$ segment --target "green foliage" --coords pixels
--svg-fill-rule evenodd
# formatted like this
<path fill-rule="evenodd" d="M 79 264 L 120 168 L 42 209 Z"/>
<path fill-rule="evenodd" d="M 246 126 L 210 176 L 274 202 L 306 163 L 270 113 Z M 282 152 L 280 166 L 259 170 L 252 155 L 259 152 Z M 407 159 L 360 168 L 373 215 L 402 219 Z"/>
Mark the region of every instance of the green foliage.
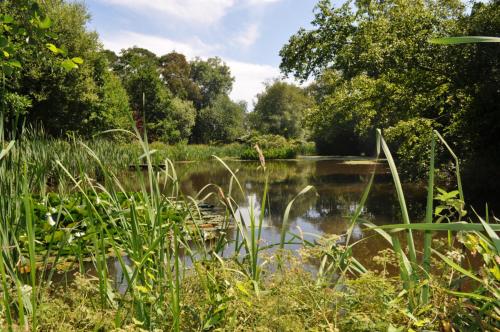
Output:
<path fill-rule="evenodd" d="M 302 154 L 306 155 L 315 153 L 315 146 L 309 143 L 296 140 L 288 140 L 284 137 L 279 135 L 268 134 L 266 135 L 256 135 L 245 139 L 247 146 L 240 155 L 240 158 L 244 160 L 259 160 L 259 154 L 255 147 L 257 145 L 262 151 L 265 159 L 294 159 L 298 154 Z"/>
<path fill-rule="evenodd" d="M 51 18 L 47 13 L 47 8 L 35 0 L 20 0 L 16 1 L 3 1 L 0 5 L 1 12 L 4 14 L 0 16 L 0 68 L 4 74 L 10 77 L 12 74 L 21 70 L 27 59 L 35 53 L 35 55 L 42 55 L 45 48 L 49 50 L 56 55 L 61 54 L 65 59 L 61 60 L 60 65 L 67 70 L 75 69 L 84 62 L 80 57 L 68 58 L 68 54 L 67 50 L 63 45 L 60 49 L 49 41 L 57 39 L 54 34 L 50 29 L 54 23 Z M 29 49 L 28 53 L 25 49 Z"/>
<path fill-rule="evenodd" d="M 25 138 L 18 143 L 1 141 L 0 188 L 4 199 L 0 200 L 0 228 L 3 253 L 0 257 L 0 273 L 3 304 L 0 308 L 0 326 L 5 329 L 27 326 L 42 330 L 115 329 L 120 330 L 199 330 L 206 329 L 295 331 L 308 329 L 361 331 L 384 330 L 492 329 L 498 325 L 498 224 L 489 224 L 488 214 L 477 223 L 450 222 L 409 223 L 400 182 L 389 149 L 380 136 L 377 149 L 382 148 L 391 166 L 401 205 L 404 223 L 371 227 L 387 238 L 394 249 L 376 259 L 384 265 L 384 272 L 368 271 L 358 263 L 353 255 L 357 242 L 350 242 L 352 230 L 362 210 L 373 182 L 374 172 L 353 216 L 347 234 L 323 239 L 311 243 L 283 229 L 280 246 L 300 240 L 305 249 L 289 254 L 285 251 L 270 251 L 260 242 L 264 215 L 250 208 L 248 216 L 240 214 L 233 191 L 237 190 L 247 197 L 235 173 L 221 160 L 231 179 L 228 191 L 215 185 L 215 192 L 225 207 L 222 231 L 208 244 L 201 230 L 204 221 L 197 197 L 184 199 L 178 188 L 178 179 L 171 162 L 166 170 L 154 170 L 152 157 L 164 148 L 160 142 L 149 146 L 137 136 L 140 153 L 147 164 L 147 172 L 136 172 L 140 192 L 126 192 L 115 176 L 117 163 L 122 169 L 128 165 L 123 159 L 133 151 L 127 146 L 123 155 L 117 154 L 111 143 L 95 142 L 94 152 L 82 142 L 48 141 L 54 145 Z M 453 250 L 445 255 L 436 251 L 431 266 L 417 266 L 410 241 L 410 261 L 402 249 L 396 231 L 431 231 L 442 230 L 460 231 L 459 239 L 472 253 L 483 257 L 479 276 L 462 263 L 462 254 Z M 75 282 L 58 287 L 52 285 L 59 268 L 70 278 L 75 268 L 85 272 L 88 260 L 95 268 L 95 277 L 85 279 L 77 274 Z M 55 171 L 70 181 L 69 192 L 47 193 L 45 174 Z M 462 209 L 461 190 L 449 193 L 440 191 L 436 198 L 451 211 Z M 252 142 L 271 147 L 287 141 L 277 136 L 252 137 Z M 408 272 L 403 279 L 387 276 L 387 266 L 395 263 Z M 307 185 L 288 205 L 282 217 L 285 226 L 295 200 L 313 188 Z M 457 276 L 468 278 L 479 284 L 470 284 L 472 291 L 463 291 Z M 429 301 L 419 302 L 418 293 L 425 286 L 430 286 Z M 116 264 L 121 270 L 114 289 L 109 279 Z M 262 195 L 261 208 L 266 211 L 267 185 Z M 227 236 L 231 224 L 236 227 L 236 239 Z M 309 266 L 320 260 L 318 273 L 311 273 Z M 230 243 L 238 249 L 231 255 L 224 250 Z M 52 170 L 47 161 L 55 159 L 54 146 L 58 154 Z M 269 174 L 264 164 L 261 170 L 266 178 Z M 110 258 L 115 264 L 106 265 Z"/>
<path fill-rule="evenodd" d="M 302 89 L 294 85 L 279 81 L 275 81 L 266 85 L 265 91 L 257 95 L 257 102 L 254 110 L 251 114 L 250 121 L 254 129 L 264 134 L 269 134 L 280 135 L 289 138 L 299 138 L 304 136 L 303 123 L 304 112 L 313 105 L 313 102 Z"/>
<path fill-rule="evenodd" d="M 365 75 L 360 75 L 349 81 L 342 80 L 337 73 L 328 70 L 318 80 L 315 86 L 311 87 L 316 98 L 319 102 L 317 106 L 308 110 L 306 117 L 307 123 L 311 130 L 311 135 L 317 145 L 319 152 L 331 154 L 350 154 L 368 152 L 374 144 L 368 144 L 374 133 L 374 126 L 383 115 L 377 113 L 376 109 L 382 109 L 388 106 L 385 100 L 378 100 L 377 91 L 384 90 L 388 87 L 384 82 L 370 78 Z"/>
<path fill-rule="evenodd" d="M 171 53 L 164 55 L 159 58 L 159 67 L 162 78 L 168 88 L 173 94 L 175 96 L 182 99 L 186 99 L 191 101 L 196 105 L 200 105 L 202 96 L 199 87 L 191 78 L 191 65 L 183 54 L 172 52 Z"/>
<path fill-rule="evenodd" d="M 403 134 L 401 126 L 405 122 L 407 130 L 412 125 L 422 128 L 425 122 L 432 121 L 432 128 L 440 128 L 451 145 L 466 159 L 485 153 L 497 156 L 497 141 L 493 132 L 500 122 L 497 118 L 498 112 L 493 111 L 498 103 L 498 93 L 493 87 L 498 86 L 499 43 L 464 44 L 455 46 L 445 46 L 429 43 L 434 37 L 455 35 L 484 36 L 497 36 L 499 26 L 498 1 L 473 4 L 469 13 L 461 1 L 442 1 L 434 2 L 401 0 L 348 2 L 337 8 L 328 0 L 318 1 L 314 12 L 313 29 L 298 31 L 281 50 L 282 61 L 281 68 L 285 74 L 304 80 L 314 75 L 316 81 L 309 89 L 316 100 L 318 107 L 310 108 L 306 120 L 319 151 L 324 153 L 347 154 L 370 152 L 374 130 L 378 127 Z M 402 164 L 405 176 L 420 177 L 426 173 L 426 153 L 419 154 L 417 145 L 426 146 L 419 133 L 412 128 L 395 145 L 403 150 L 397 152 L 398 159 Z"/>
<path fill-rule="evenodd" d="M 226 94 L 221 94 L 207 107 L 200 110 L 197 119 L 195 131 L 195 136 L 198 141 L 205 143 L 217 142 L 220 143 L 229 143 L 234 141 L 245 134 L 245 129 L 244 125 L 245 119 L 246 105 L 241 103 L 234 103 Z"/>
<path fill-rule="evenodd" d="M 405 121 L 401 121 L 397 123 L 392 127 L 388 128 L 384 133 L 384 135 L 391 146 L 396 147 L 395 151 L 401 168 L 408 179 L 414 177 L 421 178 L 425 177 L 429 166 L 428 161 L 430 157 L 430 147 L 433 134 L 433 130 L 436 126 L 433 120 L 421 118 L 416 118 Z"/>
<path fill-rule="evenodd" d="M 220 58 L 216 57 L 204 60 L 197 58 L 190 63 L 191 67 L 190 75 L 192 80 L 197 84 L 200 90 L 201 96 L 200 102 L 196 105 L 198 109 L 204 108 L 213 104 L 220 95 L 228 95 L 232 88 L 234 80 L 234 77 L 231 76 L 230 69 Z"/>
<path fill-rule="evenodd" d="M 181 141 L 186 141 L 191 136 L 192 130 L 195 124 L 196 116 L 196 110 L 192 102 L 180 99 L 176 97 L 172 99 L 170 106 L 170 112 L 168 120 L 173 124 L 174 128 L 163 140 L 169 143 L 177 143 Z"/>

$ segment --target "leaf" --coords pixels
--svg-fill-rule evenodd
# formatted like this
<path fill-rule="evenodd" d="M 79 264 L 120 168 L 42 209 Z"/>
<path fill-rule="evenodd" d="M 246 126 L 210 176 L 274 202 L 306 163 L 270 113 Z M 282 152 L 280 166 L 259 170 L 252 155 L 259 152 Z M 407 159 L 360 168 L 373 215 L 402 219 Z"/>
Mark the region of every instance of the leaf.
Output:
<path fill-rule="evenodd" d="M 75 57 L 71 59 L 74 63 L 79 64 L 83 64 L 84 62 L 85 61 L 81 58 L 79 57 Z"/>
<path fill-rule="evenodd" d="M 428 41 L 433 44 L 447 45 L 475 43 L 482 43 L 486 42 L 495 43 L 500 43 L 500 37 L 478 36 L 462 36 L 460 37 L 453 37 L 433 38 Z"/>
<path fill-rule="evenodd" d="M 59 49 L 59 51 L 62 55 L 66 57 L 68 53 L 67 49 L 63 44 Z"/>
<path fill-rule="evenodd" d="M 0 47 L 4 47 L 7 46 L 8 42 L 8 41 L 5 37 L 1 36 L 0 37 Z"/>
<path fill-rule="evenodd" d="M 441 205 L 440 206 L 436 206 L 435 210 L 434 214 L 435 212 L 435 215 L 440 215 L 442 211 L 446 209 L 446 207 Z"/>
<path fill-rule="evenodd" d="M 15 142 L 16 141 L 11 141 L 6 148 L 1 150 L 0 153 L 0 161 L 6 154 L 7 156 L 8 151 L 14 146 Z"/>
<path fill-rule="evenodd" d="M 14 18 L 12 16 L 8 15 L 4 15 L 2 20 L 4 24 L 5 23 L 8 24 L 13 22 L 14 20 Z"/>
<path fill-rule="evenodd" d="M 475 276 L 474 273 L 463 268 L 459 265 L 454 262 L 450 259 L 437 251 L 433 249 L 431 250 L 436 254 L 445 262 L 451 267 L 455 270 L 472 279 L 482 284 L 482 280 Z"/>
<path fill-rule="evenodd" d="M 54 54 L 58 54 L 59 52 L 59 48 L 57 48 L 54 44 L 48 43 L 46 45 L 48 49 L 54 53 Z"/>
<path fill-rule="evenodd" d="M 395 232 L 397 232 L 408 229 L 426 231 L 426 230 L 431 231 L 484 231 L 484 226 L 480 223 L 474 223 L 456 222 L 451 223 L 441 224 L 434 223 L 434 224 L 419 223 L 409 224 L 391 224 L 378 226 L 374 226 L 368 227 L 374 229 L 385 229 L 392 230 Z M 500 231 L 500 224 L 489 224 L 490 228 L 494 231 Z"/>
<path fill-rule="evenodd" d="M 61 64 L 61 65 L 65 70 L 70 71 L 78 68 L 78 65 L 75 63 L 70 59 L 65 59 Z"/>
<path fill-rule="evenodd" d="M 47 29 L 51 27 L 52 25 L 52 21 L 47 15 L 43 20 L 39 22 L 38 27 L 41 29 Z"/>
<path fill-rule="evenodd" d="M 17 60 L 10 60 L 8 63 L 11 67 L 22 68 L 21 63 Z"/>
<path fill-rule="evenodd" d="M 498 236 L 489 223 L 488 223 L 482 218 L 478 215 L 477 215 L 486 232 L 490 237 L 496 249 L 498 255 L 499 252 L 500 254 L 500 240 Z"/>

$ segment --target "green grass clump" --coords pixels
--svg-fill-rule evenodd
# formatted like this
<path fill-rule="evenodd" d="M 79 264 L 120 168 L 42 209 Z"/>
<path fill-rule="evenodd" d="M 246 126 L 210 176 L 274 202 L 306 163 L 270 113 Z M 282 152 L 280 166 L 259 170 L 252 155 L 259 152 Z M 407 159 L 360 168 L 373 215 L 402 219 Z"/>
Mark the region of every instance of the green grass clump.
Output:
<path fill-rule="evenodd" d="M 295 148 L 291 147 L 282 147 L 278 148 L 273 148 L 263 149 L 263 154 L 266 159 L 292 159 L 297 156 L 297 152 Z M 240 158 L 244 160 L 259 160 L 259 156 L 257 152 L 254 148 L 247 148 L 240 154 Z"/>

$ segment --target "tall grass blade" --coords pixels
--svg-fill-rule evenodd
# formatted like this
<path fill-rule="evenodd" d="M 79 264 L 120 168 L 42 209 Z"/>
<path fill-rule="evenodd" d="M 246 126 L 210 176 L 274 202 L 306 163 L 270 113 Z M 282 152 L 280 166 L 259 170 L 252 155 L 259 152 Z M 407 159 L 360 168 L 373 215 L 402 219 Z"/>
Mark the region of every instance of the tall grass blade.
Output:
<path fill-rule="evenodd" d="M 457 180 L 457 184 L 460 196 L 460 201 L 465 202 L 464 194 L 463 191 L 461 178 L 460 171 L 460 164 L 459 159 L 455 153 L 453 151 L 449 145 L 439 132 L 436 130 L 434 130 L 434 133 L 445 146 L 455 162 L 455 172 Z"/>
<path fill-rule="evenodd" d="M 473 43 L 500 43 L 500 37 L 478 36 L 460 36 L 458 37 L 451 37 L 433 38 L 428 41 L 433 44 L 448 45 L 464 44 Z"/>
<path fill-rule="evenodd" d="M 480 221 L 484 228 L 494 245 L 498 255 L 499 252 L 500 254 L 500 239 L 489 223 L 488 211 L 488 207 L 486 204 L 486 220 L 480 217 L 474 209 L 473 210 L 476 215 Z"/>
<path fill-rule="evenodd" d="M 283 218 L 280 241 L 280 249 L 284 249 L 286 234 L 288 226 L 289 214 L 292 206 L 295 200 L 301 196 L 314 189 L 314 187 L 310 185 L 308 185 L 303 189 L 290 201 L 285 210 Z"/>
<path fill-rule="evenodd" d="M 0 160 L 3 159 L 14 145 L 15 143 L 14 139 L 12 142 L 11 140 L 7 147 L 1 150 L 0 153 Z"/>
<path fill-rule="evenodd" d="M 430 156 L 429 173 L 427 193 L 426 213 L 425 218 L 425 224 L 431 224 L 433 220 L 433 209 L 434 191 L 435 155 L 435 138 L 434 133 L 432 133 L 431 148 Z M 431 260 L 432 232 L 428 230 L 424 233 L 423 250 L 423 261 L 422 266 L 426 276 L 430 275 Z M 422 303 L 426 304 L 429 300 L 429 284 L 425 283 L 422 289 Z"/>
<path fill-rule="evenodd" d="M 458 271 L 464 275 L 482 284 L 482 280 L 479 278 L 472 272 L 465 269 L 456 263 L 454 262 L 449 258 L 444 255 L 433 249 L 432 248 L 432 252 L 436 254 L 438 256 L 451 267 L 455 270 Z"/>
<path fill-rule="evenodd" d="M 398 232 L 406 230 L 435 231 L 464 231 L 468 232 L 473 231 L 477 231 L 481 232 L 486 230 L 483 224 L 479 223 L 453 222 L 451 223 L 436 223 L 428 224 L 424 223 L 404 224 L 375 225 L 369 227 L 375 230 L 380 229 L 391 230 L 391 232 Z M 494 232 L 500 232 L 500 224 L 487 224 Z"/>
<path fill-rule="evenodd" d="M 403 221 L 406 224 L 410 224 L 409 216 L 404 194 L 398 172 L 393 158 L 389 148 L 388 148 L 387 144 L 382 136 L 380 129 L 376 129 L 380 138 L 380 142 L 384 153 L 387 159 L 395 185 L 399 203 L 400 205 Z M 408 242 L 410 260 L 412 264 L 417 265 L 416 253 L 414 241 L 413 236 L 411 230 L 408 230 L 407 240 Z"/>

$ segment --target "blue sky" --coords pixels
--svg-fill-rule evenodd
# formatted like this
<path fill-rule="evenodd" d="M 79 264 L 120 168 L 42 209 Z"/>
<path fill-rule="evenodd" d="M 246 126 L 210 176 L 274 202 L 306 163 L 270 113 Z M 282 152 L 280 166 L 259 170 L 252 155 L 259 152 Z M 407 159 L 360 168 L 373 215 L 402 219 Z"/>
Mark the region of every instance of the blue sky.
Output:
<path fill-rule="evenodd" d="M 98 32 L 105 47 L 118 53 L 121 49 L 133 46 L 144 47 L 160 55 L 176 50 L 184 54 L 190 59 L 196 56 L 204 57 L 219 56 L 230 66 L 235 82 L 231 97 L 235 100 L 246 100 L 251 108 L 255 95 L 263 89 L 263 82 L 281 76 L 278 67 L 280 62 L 279 51 L 283 44 L 301 27 L 310 28 L 309 23 L 313 17 L 312 10 L 318 0 L 85 0 L 92 16 L 90 27 Z"/>

